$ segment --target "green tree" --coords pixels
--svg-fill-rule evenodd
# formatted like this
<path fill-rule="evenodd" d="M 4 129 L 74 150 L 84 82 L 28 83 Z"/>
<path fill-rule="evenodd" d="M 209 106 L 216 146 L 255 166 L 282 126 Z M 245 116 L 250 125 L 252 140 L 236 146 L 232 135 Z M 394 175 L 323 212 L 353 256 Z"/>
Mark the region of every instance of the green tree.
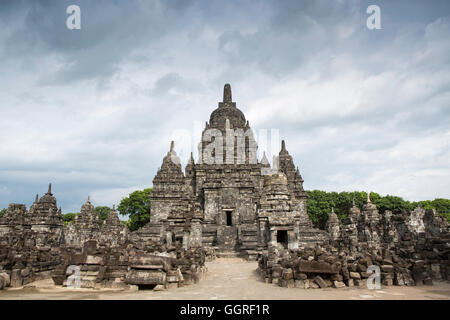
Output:
<path fill-rule="evenodd" d="M 98 220 L 99 226 L 101 226 L 106 218 L 107 218 L 108 214 L 111 210 L 112 209 L 106 206 L 96 206 L 94 210 L 95 214 L 98 216 Z"/>
<path fill-rule="evenodd" d="M 408 211 L 414 209 L 412 205 L 409 201 L 406 201 L 400 197 L 388 195 L 382 197 L 378 195 L 373 198 L 375 199 L 372 199 L 372 194 L 374 194 L 375 193 L 371 193 L 371 197 L 372 202 L 376 205 L 379 212 L 383 213 L 387 210 L 391 211 L 395 214 L 400 214 L 406 211 Z"/>
<path fill-rule="evenodd" d="M 5 208 L 3 209 L 1 209 L 0 212 L 0 218 L 7 213 L 7 209 Z"/>
<path fill-rule="evenodd" d="M 76 215 L 80 214 L 78 213 L 68 213 L 61 215 L 63 216 L 63 220 L 64 226 L 66 226 L 70 223 L 74 221 Z"/>
<path fill-rule="evenodd" d="M 122 199 L 118 207 L 119 213 L 123 216 L 129 216 L 129 221 L 128 226 L 131 231 L 137 230 L 144 225 L 149 222 L 150 214 L 150 200 L 149 195 L 153 188 L 146 188 L 148 189 L 134 191 L 127 197 Z"/>

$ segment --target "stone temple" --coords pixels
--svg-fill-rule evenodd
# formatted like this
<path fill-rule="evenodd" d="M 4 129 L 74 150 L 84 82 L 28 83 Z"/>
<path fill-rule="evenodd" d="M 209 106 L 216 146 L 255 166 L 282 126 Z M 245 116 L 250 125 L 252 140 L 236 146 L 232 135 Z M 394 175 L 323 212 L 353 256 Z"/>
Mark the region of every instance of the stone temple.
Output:
<path fill-rule="evenodd" d="M 275 166 L 271 168 L 265 154 L 259 162 L 256 158 L 257 146 L 250 126 L 243 113 L 232 100 L 231 87 L 228 83 L 224 87 L 223 100 L 211 114 L 202 134 L 202 140 L 199 145 L 199 160 L 195 162 L 192 155 L 183 172 L 173 141 L 153 181 L 153 190 L 151 194 L 150 222 L 138 232 L 153 240 L 169 244 L 177 240 L 187 247 L 215 247 L 220 251 L 228 252 L 234 251 L 246 254 L 250 257 L 267 248 L 269 242 L 277 242 L 290 249 L 294 249 L 301 245 L 316 242 L 325 236 L 324 232 L 313 228 L 306 211 L 306 193 L 303 188 L 303 179 L 286 147 L 283 139 L 278 157 L 274 157 Z"/>
<path fill-rule="evenodd" d="M 70 287 L 95 288 L 137 288 L 160 290 L 180 287 L 198 282 L 207 270 L 205 263 L 217 257 L 240 256 L 249 260 L 258 260 L 258 273 L 265 282 L 287 287 L 312 288 L 366 286 L 377 268 L 382 285 L 430 285 L 435 280 L 450 280 L 450 231 L 448 222 L 435 211 L 417 207 L 413 210 L 395 214 L 388 210 L 379 213 L 368 192 L 367 200 L 361 208 L 353 201 L 346 218 L 341 221 L 332 208 L 325 230 L 314 229 L 307 214 L 306 199 L 302 178 L 283 140 L 280 150 L 271 167 L 265 155 L 257 159 L 257 146 L 248 122 L 232 100 L 230 85 L 225 85 L 223 100 L 213 112 L 203 131 L 197 162 L 191 157 L 183 172 L 173 141 L 153 181 L 153 190 L 150 194 L 151 202 L 150 220 L 145 226 L 132 232 L 121 222 L 114 206 L 101 226 L 89 197 L 72 223 L 64 226 L 62 211 L 58 206 L 50 184 L 47 192 L 41 197 L 37 196 L 29 209 L 23 204 L 12 203 L 0 220 L 0 289 L 25 286 L 37 280 L 52 278 L 55 285 Z"/>

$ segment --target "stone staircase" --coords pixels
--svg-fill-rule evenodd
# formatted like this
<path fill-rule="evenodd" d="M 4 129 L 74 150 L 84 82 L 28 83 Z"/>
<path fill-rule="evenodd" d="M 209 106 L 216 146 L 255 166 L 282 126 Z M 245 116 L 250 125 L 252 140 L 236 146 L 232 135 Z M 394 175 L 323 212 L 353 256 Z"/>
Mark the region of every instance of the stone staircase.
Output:
<path fill-rule="evenodd" d="M 240 252 L 226 250 L 222 250 L 218 249 L 220 250 L 216 251 L 216 257 L 219 258 L 242 258 L 242 253 Z"/>

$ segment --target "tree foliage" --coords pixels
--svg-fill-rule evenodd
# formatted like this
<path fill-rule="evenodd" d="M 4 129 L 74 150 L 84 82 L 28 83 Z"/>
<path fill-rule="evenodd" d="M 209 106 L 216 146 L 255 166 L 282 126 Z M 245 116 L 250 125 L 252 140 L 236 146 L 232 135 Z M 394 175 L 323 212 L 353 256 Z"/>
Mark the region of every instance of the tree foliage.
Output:
<path fill-rule="evenodd" d="M 98 218 L 98 221 L 100 227 L 106 219 L 108 215 L 108 214 L 111 210 L 112 209 L 106 206 L 98 206 L 96 207 L 95 207 L 94 211 Z"/>
<path fill-rule="evenodd" d="M 122 199 L 118 207 L 119 213 L 123 216 L 129 216 L 128 228 L 132 231 L 136 230 L 148 223 L 150 218 L 150 200 L 149 196 L 152 189 L 148 187 L 147 189 L 134 191 L 127 197 Z"/>
<path fill-rule="evenodd" d="M 0 210 L 0 218 L 7 213 L 7 209 L 5 208 L 4 208 Z"/>
<path fill-rule="evenodd" d="M 76 215 L 80 214 L 78 213 L 68 213 L 61 215 L 63 216 L 63 220 L 64 226 L 66 226 L 70 223 L 74 221 Z"/>

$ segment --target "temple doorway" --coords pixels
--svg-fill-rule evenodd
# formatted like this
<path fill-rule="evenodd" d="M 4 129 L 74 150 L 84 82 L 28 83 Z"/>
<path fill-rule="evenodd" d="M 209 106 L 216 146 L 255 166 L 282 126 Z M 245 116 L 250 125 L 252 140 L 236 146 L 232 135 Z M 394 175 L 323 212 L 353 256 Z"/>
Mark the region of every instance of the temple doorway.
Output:
<path fill-rule="evenodd" d="M 226 225 L 228 226 L 232 226 L 232 211 L 225 211 L 226 217 Z"/>
<path fill-rule="evenodd" d="M 277 243 L 279 243 L 283 245 L 283 247 L 287 248 L 288 244 L 288 235 L 287 230 L 278 230 L 277 233 Z"/>

